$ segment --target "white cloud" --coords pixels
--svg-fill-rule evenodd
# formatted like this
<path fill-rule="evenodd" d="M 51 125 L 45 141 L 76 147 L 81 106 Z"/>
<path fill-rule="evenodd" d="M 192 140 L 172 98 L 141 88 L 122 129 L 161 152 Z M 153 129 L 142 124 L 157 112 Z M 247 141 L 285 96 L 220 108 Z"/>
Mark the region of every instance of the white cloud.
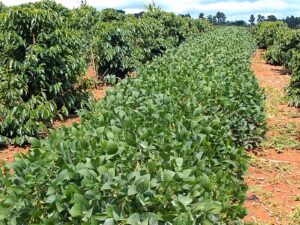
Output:
<path fill-rule="evenodd" d="M 5 5 L 10 6 L 21 4 L 29 2 L 28 0 L 2 0 L 2 1 Z M 34 1 L 30 1 L 33 2 L 37 0 L 32 0 Z"/>
<path fill-rule="evenodd" d="M 80 6 L 80 0 L 58 0 L 55 2 L 58 2 L 64 5 L 69 8 L 77 7 Z M 2 1 L 5 5 L 10 6 L 17 5 L 30 2 L 36 2 L 39 0 L 2 0 Z"/>
<path fill-rule="evenodd" d="M 260 13 L 264 15 L 273 14 L 280 18 L 281 17 L 293 14 L 299 17 L 300 7 L 300 1 L 294 0 L 255 0 L 257 1 L 249 0 L 211 0 L 213 1 L 205 0 L 154 0 L 154 2 L 165 10 L 177 13 L 190 13 L 195 16 L 199 13 L 203 11 L 206 15 L 210 14 L 214 14 L 218 11 L 223 11 L 228 17 L 230 19 L 247 19 L 250 14 L 256 14 Z M 100 9 L 105 8 L 114 8 L 127 10 L 127 12 L 132 13 L 142 11 L 145 5 L 152 3 L 152 0 L 87 0 L 87 3 L 92 6 L 96 7 Z M 67 7 L 72 8 L 76 7 L 80 5 L 80 0 L 57 0 L 57 2 L 61 3 Z M 29 0 L 3 0 L 4 4 L 9 5 L 14 5 L 29 2 Z"/>
<path fill-rule="evenodd" d="M 123 10 L 127 11 L 125 12 L 131 14 L 132 14 L 141 12 L 145 10 L 144 8 L 124 8 Z"/>

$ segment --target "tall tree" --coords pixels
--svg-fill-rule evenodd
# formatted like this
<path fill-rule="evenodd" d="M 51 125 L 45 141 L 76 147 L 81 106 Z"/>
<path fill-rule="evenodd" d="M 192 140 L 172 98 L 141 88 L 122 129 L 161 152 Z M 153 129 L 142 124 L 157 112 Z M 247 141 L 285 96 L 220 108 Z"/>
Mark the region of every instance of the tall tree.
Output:
<path fill-rule="evenodd" d="M 255 23 L 255 16 L 252 14 L 250 17 L 249 22 L 252 27 Z"/>
<path fill-rule="evenodd" d="M 217 24 L 218 22 L 217 17 L 215 16 L 213 16 L 212 21 L 213 24 Z"/>
<path fill-rule="evenodd" d="M 267 17 L 267 21 L 277 21 L 277 20 L 276 16 L 272 15 L 270 15 Z"/>
<path fill-rule="evenodd" d="M 207 17 L 207 21 L 210 23 L 213 23 L 213 16 L 212 15 L 208 15 Z"/>
<path fill-rule="evenodd" d="M 300 17 L 296 17 L 292 15 L 293 16 L 288 17 L 287 16 L 285 20 L 284 18 L 284 20 L 288 25 L 290 28 L 299 28 L 300 26 Z"/>
<path fill-rule="evenodd" d="M 217 12 L 216 17 L 218 25 L 219 24 L 224 24 L 226 20 L 226 17 L 224 13 L 222 12 Z"/>
<path fill-rule="evenodd" d="M 259 23 L 265 21 L 265 17 L 264 16 L 259 14 L 257 17 L 257 23 Z"/>
<path fill-rule="evenodd" d="M 181 17 L 184 17 L 191 18 L 191 17 L 190 13 L 186 13 L 188 14 L 180 14 Z"/>
<path fill-rule="evenodd" d="M 199 19 L 204 19 L 204 15 L 206 15 L 204 13 L 200 13 L 199 15 Z"/>

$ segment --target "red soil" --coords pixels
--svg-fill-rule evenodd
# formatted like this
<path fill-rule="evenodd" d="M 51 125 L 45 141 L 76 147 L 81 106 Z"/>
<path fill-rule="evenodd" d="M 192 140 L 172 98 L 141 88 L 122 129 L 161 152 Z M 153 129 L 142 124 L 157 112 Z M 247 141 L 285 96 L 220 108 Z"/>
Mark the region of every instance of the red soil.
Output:
<path fill-rule="evenodd" d="M 18 153 L 25 153 L 25 154 L 27 153 L 29 148 L 28 146 L 26 147 L 19 147 L 11 146 L 11 145 L 2 149 L 0 149 L 0 161 L 4 160 L 4 161 L 8 163 L 8 162 L 12 162 L 14 159 L 14 155 Z"/>
<path fill-rule="evenodd" d="M 290 224 L 294 224 L 291 219 L 291 216 L 295 207 L 300 205 L 299 201 L 300 193 L 300 151 L 292 149 L 287 149 L 280 153 L 274 149 L 270 148 L 261 148 L 249 154 L 253 159 L 248 171 L 249 174 L 245 177 L 246 182 L 249 187 L 248 196 L 244 205 L 249 212 L 248 216 L 243 220 L 246 222 L 252 222 L 255 224 L 281 225 Z M 266 91 L 267 123 L 269 130 L 267 134 L 267 139 L 278 136 L 278 131 L 275 126 L 283 126 L 289 124 L 293 124 L 298 131 L 300 127 L 300 121 L 299 117 L 294 117 L 290 114 L 298 114 L 300 110 L 277 101 L 278 95 L 284 96 L 284 89 L 289 83 L 290 77 L 282 67 L 269 65 L 263 60 L 263 50 L 258 50 L 255 54 L 252 61 L 252 69 L 256 77 L 259 81 L 261 87 L 270 91 Z"/>

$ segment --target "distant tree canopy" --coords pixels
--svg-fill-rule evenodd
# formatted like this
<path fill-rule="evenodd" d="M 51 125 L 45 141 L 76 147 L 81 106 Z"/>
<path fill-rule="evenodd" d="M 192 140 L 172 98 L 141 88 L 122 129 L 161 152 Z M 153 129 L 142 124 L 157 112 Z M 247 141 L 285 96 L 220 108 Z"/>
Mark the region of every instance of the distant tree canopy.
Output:
<path fill-rule="evenodd" d="M 204 19 L 205 14 L 204 13 L 200 13 L 198 17 L 200 19 Z"/>
<path fill-rule="evenodd" d="M 257 23 L 259 23 L 265 21 L 265 17 L 263 15 L 259 14 L 258 13 L 257 19 Z"/>
<path fill-rule="evenodd" d="M 255 23 L 255 16 L 252 14 L 250 17 L 249 22 L 252 27 Z"/>
<path fill-rule="evenodd" d="M 262 21 L 267 21 L 274 22 L 278 20 L 276 16 L 274 15 L 269 15 L 266 17 L 260 14 L 258 14 L 257 19 L 257 23 L 264 22 Z M 250 20 L 252 19 L 250 18 L 249 22 L 251 23 Z M 252 15 L 250 16 L 253 17 L 251 16 L 255 17 Z"/>
<path fill-rule="evenodd" d="M 224 25 L 245 26 L 249 25 L 254 27 L 255 23 L 260 23 L 264 21 L 285 21 L 290 28 L 300 28 L 300 18 L 292 15 L 287 17 L 283 19 L 279 19 L 274 15 L 270 15 L 266 16 L 259 14 L 255 17 L 252 13 L 249 18 L 248 23 L 244 20 L 228 21 L 226 20 L 227 18 L 224 12 L 219 11 L 214 15 L 209 15 L 205 17 L 205 14 L 202 12 L 199 13 L 198 18 L 201 19 L 206 19 L 210 23 L 216 25 Z M 106 22 L 115 21 L 115 20 L 120 21 L 124 19 L 126 12 L 123 10 L 118 10 L 110 8 L 106 8 L 100 12 L 99 11 L 101 20 Z M 60 9 L 53 9 L 60 14 L 65 17 L 69 16 L 70 10 L 60 4 L 55 4 L 55 1 L 51 0 L 45 0 L 48 1 L 48 5 L 51 6 L 60 7 Z M 0 13 L 5 12 L 10 7 L 5 6 L 0 0 Z M 81 8 L 87 8 L 87 0 L 78 0 L 81 4 Z M 138 13 L 132 14 L 135 18 L 141 18 L 145 12 L 143 11 Z M 186 17 L 190 18 L 192 17 L 190 13 L 180 14 L 181 17 Z M 26 5 L 28 4 L 23 4 Z"/>
<path fill-rule="evenodd" d="M 292 15 L 293 16 L 289 16 L 284 19 L 279 19 L 274 15 L 270 15 L 266 17 L 259 14 L 257 17 L 257 23 L 260 23 L 264 21 L 271 21 L 269 22 L 281 21 L 285 22 L 290 28 L 300 28 L 300 17 L 296 17 Z M 255 18 L 252 14 L 249 21 L 249 22 L 252 26 L 253 19 L 253 17 L 255 21 Z"/>
<path fill-rule="evenodd" d="M 212 15 L 208 15 L 207 17 L 207 21 L 210 23 L 213 23 L 213 16 Z"/>
<path fill-rule="evenodd" d="M 242 20 L 230 21 L 226 21 L 226 17 L 225 13 L 221 12 L 217 12 L 216 15 L 208 15 L 206 18 L 207 21 L 215 25 L 235 26 L 246 26 L 248 25 L 246 21 Z M 199 16 L 199 18 L 202 18 L 202 15 L 204 18 L 204 13 L 200 13 Z M 255 22 L 255 18 L 252 14 L 254 20 Z M 254 22 L 253 23 L 254 25 Z"/>
<path fill-rule="evenodd" d="M 226 20 L 226 16 L 225 13 L 221 12 L 217 12 L 215 16 L 209 15 L 207 17 L 208 22 L 209 22 L 216 25 L 221 25 L 225 24 Z M 202 13 L 200 13 L 199 17 L 200 19 L 200 15 L 204 17 L 204 14 Z"/>
<path fill-rule="evenodd" d="M 141 18 L 145 12 L 146 11 L 141 11 L 143 12 L 136 13 L 133 15 L 137 18 Z"/>
<path fill-rule="evenodd" d="M 188 14 L 180 14 L 181 17 L 184 17 L 191 18 L 191 17 L 190 13 L 186 13 Z"/>
<path fill-rule="evenodd" d="M 236 21 L 225 23 L 232 26 L 247 26 L 247 22 L 243 20 L 238 20 Z"/>
<path fill-rule="evenodd" d="M 267 20 L 265 21 L 269 21 L 271 22 L 274 21 L 272 22 L 276 21 L 277 21 L 277 20 L 276 16 L 272 15 L 268 15 L 270 16 L 267 16 Z"/>
<path fill-rule="evenodd" d="M 285 21 L 290 28 L 300 28 L 300 17 L 291 16 L 289 17 L 285 17 L 287 18 L 282 21 Z"/>
<path fill-rule="evenodd" d="M 224 24 L 226 20 L 226 17 L 224 13 L 222 12 L 217 12 L 216 16 L 217 22 L 217 24 Z"/>

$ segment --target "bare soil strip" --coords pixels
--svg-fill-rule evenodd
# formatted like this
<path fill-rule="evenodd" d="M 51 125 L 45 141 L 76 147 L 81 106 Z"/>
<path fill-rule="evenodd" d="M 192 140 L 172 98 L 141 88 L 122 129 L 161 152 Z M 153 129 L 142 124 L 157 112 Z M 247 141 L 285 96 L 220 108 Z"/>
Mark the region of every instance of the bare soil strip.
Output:
<path fill-rule="evenodd" d="M 284 89 L 289 83 L 290 77 L 283 67 L 268 65 L 263 58 L 263 50 L 257 50 L 252 61 L 252 69 L 261 86 L 264 90 L 266 97 L 267 124 L 269 131 L 267 132 L 266 139 L 261 145 L 261 147 L 250 154 L 252 159 L 249 168 L 249 173 L 245 178 L 247 184 L 249 188 L 245 205 L 250 214 L 243 220 L 246 222 L 250 222 L 261 225 L 271 225 L 300 224 L 300 217 L 294 215 L 300 212 L 300 146 L 299 137 L 300 139 L 300 110 L 291 106 L 289 108 Z"/>

